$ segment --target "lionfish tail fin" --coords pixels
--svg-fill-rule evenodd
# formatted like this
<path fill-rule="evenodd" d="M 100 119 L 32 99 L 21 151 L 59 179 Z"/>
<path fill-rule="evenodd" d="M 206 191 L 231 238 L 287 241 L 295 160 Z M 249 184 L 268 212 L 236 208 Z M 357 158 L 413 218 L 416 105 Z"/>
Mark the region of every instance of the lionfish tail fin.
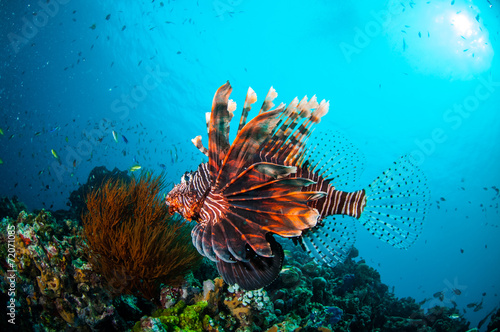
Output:
<path fill-rule="evenodd" d="M 276 242 L 276 241 L 269 233 L 266 237 L 266 239 L 270 244 L 272 252 L 272 257 L 263 257 L 255 254 L 250 247 L 247 247 L 247 256 L 251 257 L 246 261 L 242 261 L 226 262 L 222 260 L 217 260 L 217 268 L 226 283 L 232 285 L 236 283 L 244 290 L 255 290 L 266 286 L 272 283 L 279 275 L 283 263 L 284 253 L 280 244 Z"/>
<path fill-rule="evenodd" d="M 414 243 L 421 231 L 428 206 L 429 192 L 424 174 L 412 161 L 411 156 L 403 156 L 390 168 L 384 172 L 365 189 L 366 195 L 366 205 L 359 219 L 369 232 L 381 240 L 399 248 L 406 249 Z"/>
<path fill-rule="evenodd" d="M 355 241 L 355 225 L 352 217 L 340 215 L 337 215 L 320 221 L 324 224 L 319 227 L 315 227 L 305 231 L 301 239 L 307 253 L 318 263 L 325 263 L 331 267 L 343 262 L 349 254 Z"/>

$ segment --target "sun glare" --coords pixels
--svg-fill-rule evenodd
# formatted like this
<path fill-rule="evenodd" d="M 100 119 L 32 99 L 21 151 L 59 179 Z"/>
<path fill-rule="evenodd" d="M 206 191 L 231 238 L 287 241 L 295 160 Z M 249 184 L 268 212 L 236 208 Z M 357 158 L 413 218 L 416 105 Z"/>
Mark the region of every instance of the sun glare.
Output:
<path fill-rule="evenodd" d="M 456 13 L 452 14 L 450 21 L 451 21 L 451 24 L 455 29 L 459 35 L 467 37 L 471 36 L 473 34 L 472 23 L 470 19 L 466 16 L 466 14 L 459 12 L 461 13 Z M 476 33 L 477 35 L 477 31 L 475 31 Z"/>
<path fill-rule="evenodd" d="M 481 61 L 487 55 L 488 47 L 487 37 L 479 22 L 479 13 L 475 19 L 470 17 L 467 12 L 461 12 L 453 13 L 449 16 L 452 29 L 456 35 L 452 40 L 455 40 L 455 53 L 458 54 L 474 58 L 478 61 Z"/>
<path fill-rule="evenodd" d="M 400 27 L 404 29 L 394 31 L 397 37 L 404 39 L 404 48 L 400 48 L 402 53 L 415 70 L 431 74 L 435 74 L 452 79 L 471 79 L 477 75 L 486 71 L 490 68 L 494 52 L 489 39 L 489 33 L 484 21 L 486 18 L 475 5 L 461 6 L 451 6 L 442 2 L 433 2 L 401 17 Z"/>

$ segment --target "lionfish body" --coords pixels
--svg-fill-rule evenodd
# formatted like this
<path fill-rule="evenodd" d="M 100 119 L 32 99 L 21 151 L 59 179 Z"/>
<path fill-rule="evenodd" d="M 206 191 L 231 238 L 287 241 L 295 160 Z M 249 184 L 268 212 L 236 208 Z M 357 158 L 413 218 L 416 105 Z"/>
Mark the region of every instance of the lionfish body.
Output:
<path fill-rule="evenodd" d="M 248 91 L 236 137 L 231 145 L 229 141 L 229 124 L 236 105 L 228 99 L 232 88 L 228 82 L 215 93 L 211 114 L 207 120 L 209 141 L 208 149 L 202 146 L 200 135 L 192 141 L 209 159 L 208 163 L 201 164 L 195 172 L 187 172 L 166 197 L 171 213 L 178 212 L 186 219 L 198 222 L 192 231 L 192 240 L 199 253 L 216 262 L 218 270 L 228 284 L 238 283 L 243 289 L 258 289 L 271 283 L 280 273 L 284 255 L 280 244 L 273 238 L 273 234 L 294 239 L 315 259 L 333 266 L 346 258 L 354 242 L 353 221 L 357 219 L 374 235 L 395 246 L 405 248 L 412 244 L 420 231 L 426 208 L 427 189 L 414 165 L 406 158 L 402 158 L 365 189 L 352 192 L 340 191 L 337 186 L 348 185 L 354 172 L 358 170 L 360 161 L 354 148 L 338 135 L 325 145 L 335 148 L 331 155 L 320 155 L 318 146 L 305 146 L 314 127 L 328 111 L 328 102 L 295 98 L 287 107 L 283 104 L 271 110 L 276 93 L 271 87 L 258 115 L 246 124 L 246 117 L 256 99 L 253 89 Z M 313 161 L 319 155 L 320 160 Z"/>

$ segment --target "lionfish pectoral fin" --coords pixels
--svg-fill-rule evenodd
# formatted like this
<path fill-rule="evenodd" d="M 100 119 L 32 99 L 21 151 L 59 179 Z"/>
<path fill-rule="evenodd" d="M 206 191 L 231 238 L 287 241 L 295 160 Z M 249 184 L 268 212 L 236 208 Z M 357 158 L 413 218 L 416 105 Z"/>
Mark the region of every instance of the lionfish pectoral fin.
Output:
<path fill-rule="evenodd" d="M 221 260 L 217 260 L 217 268 L 225 282 L 232 285 L 236 283 L 244 290 L 255 290 L 266 286 L 272 283 L 279 275 L 283 263 L 284 253 L 280 244 L 276 242 L 276 241 L 269 233 L 266 238 L 270 244 L 272 252 L 272 257 L 263 257 L 258 255 L 249 247 L 247 247 L 247 255 L 249 259 L 246 262 L 238 261 L 231 263 L 225 262 Z"/>
<path fill-rule="evenodd" d="M 236 177 L 232 179 L 224 189 L 224 195 L 229 207 L 227 218 L 236 227 L 241 234 L 245 234 L 247 242 L 259 256 L 266 256 L 269 249 L 261 246 L 263 235 L 268 232 L 274 233 L 284 237 L 300 236 L 302 231 L 315 226 L 319 217 L 319 213 L 315 208 L 308 206 L 308 202 L 320 199 L 327 194 L 323 192 L 304 190 L 315 182 L 306 178 L 288 177 L 296 172 L 296 167 L 279 165 L 264 162 L 253 164 Z"/>
<path fill-rule="evenodd" d="M 266 237 L 266 233 L 256 219 L 252 218 L 253 215 L 248 216 L 237 212 L 232 206 L 228 211 L 226 217 L 222 222 L 225 223 L 225 228 L 227 231 L 227 236 L 226 241 L 228 249 L 235 258 L 240 261 L 247 261 L 248 259 L 246 245 L 250 246 L 252 250 L 260 256 L 268 257 L 272 256 L 272 249 Z"/>
<path fill-rule="evenodd" d="M 343 262 L 347 257 L 355 241 L 355 230 L 354 219 L 348 216 L 336 215 L 322 220 L 322 225 L 309 229 L 299 238 L 306 251 L 315 261 L 325 263 L 331 267 Z"/>
<path fill-rule="evenodd" d="M 263 162 L 259 162 L 251 165 L 236 176 L 231 179 L 222 190 L 223 190 L 225 196 L 229 196 L 251 191 L 267 185 L 273 185 L 277 182 L 276 180 L 281 179 L 297 171 L 297 167 L 286 166 Z M 290 182 L 289 186 L 304 186 L 310 184 L 311 182 L 306 183 Z"/>
<path fill-rule="evenodd" d="M 251 234 L 243 234 L 240 229 L 234 226 L 228 218 L 216 223 L 209 222 L 197 224 L 192 230 L 191 234 L 193 243 L 197 250 L 200 254 L 215 262 L 222 261 L 229 263 L 233 263 L 236 261 L 248 262 L 246 250 L 247 242 L 247 238 L 251 238 Z M 271 255 L 271 250 L 269 244 L 262 235 L 260 239 L 252 238 L 256 245 L 264 249 L 260 251 L 264 254 Z"/>
<path fill-rule="evenodd" d="M 317 200 L 325 196 L 327 194 L 323 192 L 313 191 L 301 191 L 299 192 L 277 193 L 268 193 L 264 195 L 260 196 L 245 195 L 239 195 L 234 198 L 227 199 L 229 202 L 244 201 L 257 201 L 273 199 L 278 200 L 276 199 L 285 200 L 298 201 L 305 202 Z"/>
<path fill-rule="evenodd" d="M 223 190 L 233 178 L 237 176 L 245 169 L 254 164 L 259 150 L 269 137 L 276 126 L 281 121 L 282 110 L 277 109 L 259 115 L 246 125 L 242 129 L 237 135 L 226 154 L 224 153 L 225 158 L 221 167 L 220 171 L 217 175 L 215 189 Z"/>
<path fill-rule="evenodd" d="M 213 249 L 218 258 L 223 261 L 229 263 L 235 261 L 235 256 L 231 247 L 229 246 L 227 241 L 228 237 L 228 232 L 227 227 L 224 226 L 225 222 L 218 222 L 212 226 L 212 243 Z M 237 259 L 244 260 L 244 257 L 238 256 Z M 244 245 L 241 245 L 242 248 L 238 250 L 244 250 Z"/>
<path fill-rule="evenodd" d="M 307 205 L 307 200 L 316 198 L 323 195 L 320 193 L 296 192 L 286 193 L 259 191 L 252 194 L 238 195 L 232 196 L 228 201 L 232 217 L 240 221 L 236 223 L 244 234 L 261 234 L 262 231 L 271 232 L 284 237 L 300 236 L 303 230 L 310 228 L 315 226 L 320 216 L 319 212 L 314 208 Z M 249 244 L 260 254 L 254 244 L 253 239 L 249 238 Z M 267 197 L 267 199 L 252 199 L 256 197 Z"/>
<path fill-rule="evenodd" d="M 264 162 L 260 162 L 255 164 L 256 169 L 262 174 L 269 177 L 276 179 L 280 178 L 285 177 L 293 173 L 296 173 L 297 169 L 295 166 L 286 166 L 269 163 Z"/>
<path fill-rule="evenodd" d="M 200 224 L 199 222 L 191 231 L 192 240 L 193 244 L 199 253 L 204 256 L 215 262 L 217 261 L 217 256 L 213 249 L 211 241 L 211 236 L 208 235 L 212 233 L 211 232 L 212 225 L 210 223 L 206 223 Z"/>
<path fill-rule="evenodd" d="M 423 222 L 428 206 L 429 192 L 424 175 L 412 160 L 411 156 L 403 156 L 390 168 L 384 172 L 365 189 L 366 195 L 366 204 L 359 219 L 369 232 L 381 240 L 390 244 L 395 247 L 407 249 L 416 240 L 421 231 Z"/>

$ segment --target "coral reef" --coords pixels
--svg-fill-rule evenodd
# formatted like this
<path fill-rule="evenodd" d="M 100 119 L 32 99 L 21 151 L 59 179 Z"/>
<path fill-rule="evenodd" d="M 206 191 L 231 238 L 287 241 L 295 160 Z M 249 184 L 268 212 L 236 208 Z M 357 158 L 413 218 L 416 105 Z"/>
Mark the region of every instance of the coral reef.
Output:
<path fill-rule="evenodd" d="M 128 183 L 109 181 L 90 200 L 115 193 L 98 203 L 94 200 L 91 211 L 99 211 L 99 217 L 92 221 L 107 224 L 108 229 L 94 228 L 92 234 L 98 233 L 121 247 L 108 248 L 109 275 L 103 273 L 97 259 L 103 256 L 94 251 L 88 254 L 84 234 L 90 230 L 84 229 L 79 221 L 68 219 L 57 219 L 48 211 L 43 210 L 36 214 L 30 214 L 23 211 L 15 218 L 3 217 L 0 227 L 14 231 L 0 234 L 1 271 L 0 300 L 10 304 L 9 287 L 15 286 L 16 326 L 9 325 L 2 319 L 0 330 L 37 331 L 75 330 L 84 331 L 267 331 L 271 332 L 286 331 L 419 331 L 469 331 L 469 323 L 458 313 L 457 308 L 433 307 L 425 312 L 413 298 L 398 299 L 381 280 L 378 272 L 356 257 L 358 252 L 353 249 L 349 258 L 334 268 L 317 264 L 285 242 L 283 246 L 288 247 L 286 264 L 275 282 L 264 289 L 245 291 L 234 285 L 227 285 L 216 273 L 214 263 L 206 259 L 191 274 L 182 269 L 181 277 L 171 284 L 162 283 L 155 278 L 145 290 L 151 292 L 145 300 L 134 280 L 142 280 L 143 276 L 134 276 L 133 262 L 143 259 L 144 269 L 157 265 L 156 271 L 169 270 L 170 266 L 165 267 L 166 256 L 156 255 L 152 249 L 158 250 L 158 242 L 147 242 L 155 236 L 120 239 L 121 233 L 113 233 L 112 219 L 125 228 L 130 227 L 129 222 L 141 223 L 137 216 L 151 216 L 147 223 L 167 219 L 159 202 L 140 207 L 136 204 L 120 206 L 128 212 L 126 219 L 115 206 L 127 191 L 128 203 L 134 198 L 156 196 L 161 185 L 150 178 L 141 177 Z M 182 223 L 161 222 L 184 236 L 182 244 L 191 243 L 187 230 Z M 146 254 L 138 255 L 143 249 L 124 249 L 125 243 L 148 243 Z M 492 315 L 487 331 L 495 331 L 499 326 L 500 310 Z M 166 231 L 156 238 L 176 243 Z M 149 233 L 139 228 L 130 231 L 137 235 Z M 113 254 L 121 251 L 127 252 L 129 256 L 117 256 L 112 260 Z M 144 186 L 135 192 L 129 192 L 133 186 Z M 11 246 L 15 248 L 15 259 L 10 256 Z M 169 250 L 183 258 L 185 254 Z M 116 294 L 117 290 L 130 294 Z M 114 288 L 107 287 L 110 281 Z"/>
<path fill-rule="evenodd" d="M 327 266 L 320 266 L 313 262 L 301 253 L 291 250 L 297 257 L 289 257 L 290 268 L 284 268 L 276 282 L 266 288 L 274 305 L 278 321 L 294 321 L 296 325 L 307 331 L 315 331 L 327 329 L 331 331 L 371 331 L 375 330 L 386 331 L 467 331 L 469 323 L 458 315 L 458 311 L 454 308 L 435 307 L 425 313 L 413 299 L 409 298 L 397 299 L 381 281 L 379 273 L 374 269 L 368 266 L 363 260 L 355 261 L 357 250 L 353 250 L 347 260 L 333 269 Z M 273 328 L 278 331 L 286 330 L 277 323 Z M 284 248 L 288 245 L 283 243 Z"/>
<path fill-rule="evenodd" d="M 161 176 L 157 177 L 150 175 L 142 174 L 138 179 L 134 178 L 128 183 L 121 181 L 109 180 L 99 187 L 95 188 L 87 197 L 88 212 L 83 215 L 84 234 L 89 250 L 89 261 L 106 280 L 115 293 L 140 294 L 151 301 L 156 299 L 161 283 L 180 287 L 187 272 L 195 267 L 201 258 L 191 243 L 190 227 L 180 219 L 169 215 L 168 208 L 161 198 L 163 183 Z"/>
<path fill-rule="evenodd" d="M 204 313 L 208 303 L 205 301 L 200 301 L 192 305 L 188 305 L 182 300 L 181 300 L 172 307 L 167 309 L 161 309 L 157 311 L 150 317 L 145 317 L 136 323 L 132 331 L 151 331 L 153 326 L 157 326 L 157 330 L 162 331 L 194 331 L 198 332 L 211 330 L 211 329 L 214 324 L 212 318 Z"/>
<path fill-rule="evenodd" d="M 76 221 L 68 220 L 57 222 L 48 211 L 43 210 L 37 215 L 21 212 L 17 219 L 5 218 L 1 221 L 1 227 L 14 229 L 13 236 L 7 238 L 3 236 L 0 242 L 0 250 L 2 254 L 2 281 L 0 285 L 2 292 L 2 300 L 6 300 L 8 283 L 6 279 L 8 275 L 15 276 L 16 321 L 15 328 L 21 331 L 40 330 L 64 330 L 71 326 L 86 331 L 104 329 L 120 330 L 126 327 L 124 322 L 118 319 L 112 320 L 115 310 L 108 292 L 103 288 L 99 277 L 83 259 L 84 255 L 81 239 L 81 229 Z M 7 248 L 15 248 L 15 255 L 6 255 Z"/>
<path fill-rule="evenodd" d="M 243 328 L 250 328 L 251 331 L 255 331 L 260 326 L 269 326 L 276 321 L 276 316 L 274 313 L 274 306 L 264 289 L 260 289 L 252 291 L 245 291 L 239 288 L 237 284 L 228 287 L 224 302 L 225 306 L 229 309 L 229 313 L 239 321 L 239 326 Z"/>
<path fill-rule="evenodd" d="M 487 331 L 490 332 L 496 332 L 500 331 L 500 309 L 498 309 L 493 315 L 491 318 L 490 322 L 487 327 Z"/>
<path fill-rule="evenodd" d="M 8 217 L 13 218 L 17 218 L 20 212 L 27 209 L 26 205 L 24 203 L 20 202 L 17 196 L 13 196 L 12 198 L 4 197 L 0 197 L 0 218 Z"/>
<path fill-rule="evenodd" d="M 328 307 L 330 306 L 324 307 L 318 304 L 315 308 L 312 304 L 311 306 L 312 310 L 306 322 L 304 327 L 307 329 L 318 329 L 322 327 L 332 327 L 336 324 L 342 319 L 343 313 L 342 309 L 334 306 Z"/>

